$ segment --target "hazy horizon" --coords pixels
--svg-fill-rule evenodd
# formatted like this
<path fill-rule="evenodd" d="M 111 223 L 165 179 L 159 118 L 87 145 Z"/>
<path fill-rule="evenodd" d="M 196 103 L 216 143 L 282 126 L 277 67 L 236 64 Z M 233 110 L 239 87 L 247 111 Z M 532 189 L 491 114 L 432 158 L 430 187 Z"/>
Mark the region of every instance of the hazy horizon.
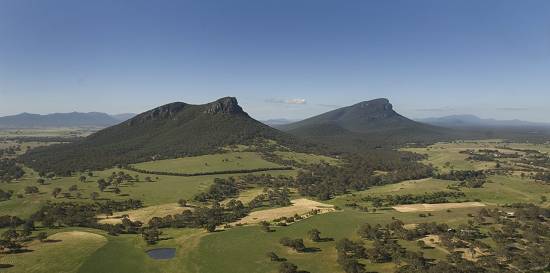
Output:
<path fill-rule="evenodd" d="M 39 1 L 7 0 L 0 3 L 0 116 L 29 112 L 34 113 L 73 112 L 137 113 L 174 101 L 201 104 L 226 96 L 235 96 L 250 115 L 261 120 L 278 118 L 303 119 L 343 106 L 381 97 L 389 98 L 397 111 L 410 118 L 436 117 L 457 114 L 473 114 L 480 117 L 504 120 L 516 119 L 538 122 L 550 122 L 550 76 L 550 2 L 546 1 L 391 1 L 280 1 L 267 3 L 258 1 L 233 1 L 229 2 L 179 1 Z"/>

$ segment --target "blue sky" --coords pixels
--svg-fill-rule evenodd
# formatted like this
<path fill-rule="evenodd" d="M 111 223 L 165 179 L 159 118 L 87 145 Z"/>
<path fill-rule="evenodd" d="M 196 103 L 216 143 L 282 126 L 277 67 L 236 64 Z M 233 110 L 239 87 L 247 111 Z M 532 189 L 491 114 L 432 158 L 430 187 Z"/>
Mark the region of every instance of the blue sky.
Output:
<path fill-rule="evenodd" d="M 430 0 L 338 1 L 302 0 L 150 1 L 92 0 L 86 1 L 60 0 L 0 0 L 0 116 L 24 112 L 43 113 L 77 111 L 102 111 L 110 113 L 139 112 L 172 101 L 203 103 L 225 96 L 236 96 L 245 109 L 256 119 L 281 118 L 299 119 L 365 100 L 381 97 L 388 97 L 399 112 L 410 117 L 440 116 L 450 114 L 471 114 L 502 119 L 516 118 L 550 122 L 550 0 Z"/>

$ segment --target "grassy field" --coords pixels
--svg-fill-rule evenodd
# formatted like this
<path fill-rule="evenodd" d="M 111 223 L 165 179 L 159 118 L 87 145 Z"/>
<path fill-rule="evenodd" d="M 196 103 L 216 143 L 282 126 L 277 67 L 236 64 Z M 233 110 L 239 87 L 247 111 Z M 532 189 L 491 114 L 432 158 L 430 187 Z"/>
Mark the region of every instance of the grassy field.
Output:
<path fill-rule="evenodd" d="M 198 247 L 191 252 L 188 263 L 187 272 L 236 272 L 276 272 L 277 264 L 264 257 L 267 252 L 272 251 L 298 265 L 301 270 L 306 270 L 310 272 L 325 273 L 343 272 L 336 262 L 335 242 L 344 237 L 357 239 L 356 230 L 363 223 L 376 223 L 385 224 L 391 222 L 393 216 L 407 223 L 417 223 L 427 221 L 447 222 L 452 226 L 468 222 L 467 214 L 476 211 L 476 209 L 457 209 L 450 212 L 432 212 L 433 216 L 427 218 L 421 218 L 415 213 L 401 213 L 393 211 L 386 211 L 378 213 L 369 213 L 347 210 L 315 216 L 286 227 L 276 228 L 275 232 L 268 233 L 261 231 L 259 227 L 253 226 L 236 228 L 206 236 L 201 239 Z M 303 238 L 307 247 L 319 248 L 319 251 L 306 253 L 297 253 L 280 245 L 279 241 L 281 237 Z M 335 241 L 321 242 L 313 242 L 307 239 L 307 231 L 315 227 L 320 230 L 323 237 L 333 238 Z M 392 272 L 393 264 L 367 264 L 367 271 Z M 446 255 L 435 248 L 423 250 L 427 257 L 440 258 Z M 416 251 L 420 250 L 414 242 L 403 242 L 403 246 Z"/>
<path fill-rule="evenodd" d="M 424 148 L 408 148 L 402 150 L 427 155 L 429 158 L 422 163 L 431 164 L 443 172 L 448 172 L 452 170 L 484 170 L 494 168 L 496 163 L 492 162 L 466 161 L 468 155 L 459 153 L 468 149 L 475 149 L 490 148 L 492 144 L 488 144 L 484 143 L 480 144 L 476 143 L 440 143 Z"/>
<path fill-rule="evenodd" d="M 465 193 L 467 199 L 472 200 L 482 200 L 485 204 L 492 205 L 503 205 L 507 203 L 522 202 L 532 202 L 541 205 L 550 205 L 550 202 L 540 203 L 541 196 L 545 196 L 550 200 L 550 185 L 539 182 L 526 178 L 523 179 L 518 176 L 493 176 L 480 188 L 461 188 L 461 191 Z M 451 191 L 447 186 L 453 186 L 458 182 L 429 178 L 428 179 L 414 180 L 376 187 L 370 189 L 336 197 L 328 203 L 342 207 L 347 203 L 356 202 L 357 204 L 371 206 L 368 203 L 361 201 L 361 198 L 369 195 L 374 196 L 397 195 L 411 194 L 416 195 L 427 193 L 443 191 Z"/>
<path fill-rule="evenodd" d="M 275 154 L 286 160 L 292 160 L 297 162 L 301 164 L 316 164 L 324 162 L 329 164 L 332 165 L 336 165 L 340 163 L 340 160 L 334 158 L 321 155 L 318 155 L 302 153 L 282 151 L 276 151 Z"/>
<path fill-rule="evenodd" d="M 136 164 L 132 165 L 136 168 L 142 170 L 162 172 L 183 173 L 195 173 L 216 172 L 242 170 L 249 170 L 265 168 L 273 168 L 282 167 L 281 165 L 264 160 L 259 153 L 251 152 L 227 152 L 227 153 L 190 157 L 153 161 Z"/>
<path fill-rule="evenodd" d="M 115 200 L 119 200 L 131 198 L 142 200 L 145 206 L 158 205 L 177 202 L 181 198 L 190 199 L 198 193 L 203 191 L 213 183 L 214 178 L 219 177 L 228 177 L 237 175 L 219 175 L 190 177 L 168 176 L 156 175 L 152 177 L 155 182 L 144 182 L 145 175 L 131 171 L 118 169 L 115 168 L 94 173 L 94 177 L 88 179 L 83 183 L 79 181 L 79 175 L 68 177 L 57 178 L 48 182 L 46 185 L 40 185 L 36 182 L 37 178 L 36 174 L 29 170 L 23 179 L 17 182 L 7 183 L 1 185 L 3 190 L 13 190 L 15 194 L 23 194 L 23 198 L 19 198 L 15 196 L 10 200 L 2 202 L 0 208 L 0 215 L 8 214 L 13 215 L 19 215 L 22 217 L 27 217 L 35 211 L 48 200 L 53 201 L 66 201 L 89 202 L 93 201 L 89 198 L 92 192 L 96 192 L 100 193 L 100 198 L 106 198 Z M 133 176 L 140 175 L 142 182 L 137 182 L 127 185 L 126 184 L 119 186 L 122 192 L 118 195 L 111 191 L 99 192 L 96 181 L 100 178 L 104 178 L 108 176 L 113 172 L 119 171 L 123 171 Z M 68 188 L 73 185 L 78 186 L 78 191 L 71 193 L 73 197 L 70 200 L 59 196 L 55 199 L 51 194 L 53 189 L 59 187 L 65 192 L 68 192 Z M 24 188 L 27 186 L 37 186 L 41 192 L 37 194 L 24 194 Z M 270 171 L 261 173 L 269 173 L 273 175 L 295 175 L 296 171 Z M 82 198 L 75 198 L 77 192 L 81 194 Z"/>
<path fill-rule="evenodd" d="M 13 265 L 13 267 L 5 270 L 6 272 L 21 273 L 57 272 L 62 273 L 76 272 L 81 265 L 87 260 L 89 256 L 106 244 L 107 240 L 105 236 L 90 232 L 84 231 L 63 231 L 47 237 L 50 242 L 41 243 L 37 241 L 33 242 L 29 248 L 31 251 L 17 254 L 0 256 L 0 263 Z"/>

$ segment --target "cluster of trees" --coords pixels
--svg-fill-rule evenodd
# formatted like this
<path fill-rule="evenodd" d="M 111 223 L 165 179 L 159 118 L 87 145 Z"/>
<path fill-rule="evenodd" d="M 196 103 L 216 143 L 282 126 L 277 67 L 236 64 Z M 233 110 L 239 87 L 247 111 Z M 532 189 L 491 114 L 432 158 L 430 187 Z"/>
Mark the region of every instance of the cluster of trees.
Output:
<path fill-rule="evenodd" d="M 464 193 L 460 191 L 437 191 L 439 192 L 426 193 L 418 195 L 409 194 L 401 195 L 372 196 L 370 195 L 361 198 L 361 200 L 366 202 L 370 202 L 376 207 L 389 206 L 405 204 L 413 204 L 426 203 L 430 204 L 441 203 L 446 203 L 454 201 L 459 198 L 466 197 Z M 449 198 L 454 199 L 454 200 L 450 200 Z"/>
<path fill-rule="evenodd" d="M 214 183 L 210 186 L 206 192 L 202 192 L 196 195 L 195 195 L 194 199 L 199 202 L 214 201 L 221 201 L 227 198 L 234 197 L 238 195 L 239 191 L 239 186 L 236 181 L 234 177 L 230 177 L 226 179 L 220 178 L 215 178 Z"/>
<path fill-rule="evenodd" d="M 10 253 L 17 253 L 25 249 L 23 243 L 32 239 L 32 232 L 36 230 L 34 221 L 31 219 L 24 220 L 14 216 L 5 215 L 0 217 L 0 228 L 8 228 L 0 235 L 0 252 L 6 250 Z M 44 232 L 40 232 L 34 237 L 41 241 L 45 240 L 48 235 Z"/>
<path fill-rule="evenodd" d="M 17 216 L 3 215 L 4 216 L 0 216 L 0 228 L 15 228 L 20 225 L 21 225 L 26 222 L 25 221 Z"/>
<path fill-rule="evenodd" d="M 482 187 L 485 182 L 487 181 L 487 177 L 486 173 L 482 170 L 477 171 L 473 170 L 464 170 L 458 171 L 452 170 L 451 172 L 442 174 L 438 174 L 434 176 L 435 178 L 447 180 L 460 181 L 462 186 L 473 188 L 477 188 Z"/>
<path fill-rule="evenodd" d="M 109 176 L 105 179 L 104 178 L 100 178 L 96 181 L 98 188 L 101 192 L 105 191 L 107 188 L 111 188 L 114 193 L 119 194 L 121 193 L 120 185 L 125 184 L 123 183 L 132 184 L 135 182 L 140 182 L 140 177 L 137 175 L 133 176 L 123 171 L 114 172 Z M 87 178 L 83 175 L 78 179 L 82 182 L 86 182 Z M 150 182 L 153 180 L 148 176 L 144 178 L 146 182 Z M 93 176 L 93 173 L 89 172 L 88 174 L 89 178 Z"/>
<path fill-rule="evenodd" d="M 298 252 L 302 252 L 307 249 L 306 248 L 303 239 L 299 238 L 293 239 L 286 237 L 284 237 L 279 240 L 280 244 L 284 246 L 289 247 Z"/>
<path fill-rule="evenodd" d="M 5 191 L 1 189 L 0 190 L 0 202 L 2 201 L 6 201 L 10 199 L 12 196 L 13 195 L 13 191 L 11 190 Z"/>
<path fill-rule="evenodd" d="M 235 222 L 245 216 L 249 213 L 249 209 L 242 204 L 242 202 L 232 199 L 223 206 L 216 202 L 215 201 L 211 207 L 198 207 L 193 210 L 186 210 L 179 214 L 173 215 L 168 215 L 164 217 L 153 217 L 147 224 L 148 228 L 166 228 L 170 227 L 179 228 L 204 228 L 208 231 L 211 232 L 215 231 L 217 226 L 223 225 L 225 223 Z"/>
<path fill-rule="evenodd" d="M 290 190 L 286 187 L 281 189 L 277 188 L 273 189 L 264 189 L 264 193 L 261 194 L 255 197 L 248 203 L 248 208 L 252 209 L 260 207 L 279 207 L 288 206 L 291 204 L 290 197 Z"/>
<path fill-rule="evenodd" d="M 240 177 L 244 184 L 249 185 L 256 185 L 261 187 L 282 188 L 287 187 L 291 187 L 294 185 L 295 181 L 293 177 L 289 176 L 280 175 L 276 176 L 272 176 L 271 174 L 248 174 Z"/>
<path fill-rule="evenodd" d="M 110 215 L 114 212 L 140 208 L 143 206 L 142 201 L 133 199 L 130 199 L 121 201 L 109 200 L 102 202 L 98 202 L 86 204 L 71 202 L 61 202 L 57 203 L 49 202 L 47 203 L 31 216 L 31 220 L 41 222 L 43 226 L 49 227 L 60 226 L 69 226 L 88 227 L 104 229 L 107 227 L 97 224 L 96 217 L 97 214 L 105 214 Z"/>
<path fill-rule="evenodd" d="M 346 273 L 366 273 L 365 266 L 357 261 L 359 259 L 366 257 L 366 250 L 362 242 L 355 242 L 345 238 L 338 241 L 336 245 L 337 255 L 337 261 L 338 263 Z"/>
<path fill-rule="evenodd" d="M 550 172 L 538 172 L 532 176 L 536 180 L 542 181 L 546 183 L 550 183 Z"/>
<path fill-rule="evenodd" d="M 10 159 L 4 158 L 5 159 L 0 159 L 0 182 L 11 182 L 12 180 L 16 180 L 22 177 L 25 173 L 23 169 L 19 166 L 18 165 L 14 159 Z"/>
<path fill-rule="evenodd" d="M 21 151 L 21 146 L 19 145 L 15 145 L 17 146 L 12 146 L 1 149 L 0 150 L 0 158 L 4 157 L 5 156 L 14 156 L 18 153 L 17 152 Z"/>
<path fill-rule="evenodd" d="M 469 155 L 470 156 L 466 159 L 468 160 L 479 161 L 486 161 L 490 162 L 499 161 L 496 159 L 503 158 L 520 158 L 521 156 L 518 152 L 512 153 L 503 153 L 498 150 L 488 149 L 480 149 L 477 151 L 468 149 L 464 151 L 460 151 L 460 153 Z"/>
<path fill-rule="evenodd" d="M 205 172 L 185 173 L 169 172 L 159 171 L 145 170 L 136 168 L 130 165 L 125 165 L 124 167 L 129 170 L 146 174 L 162 175 L 175 176 L 182 176 L 186 177 L 199 176 L 214 175 L 229 174 L 233 174 L 250 173 L 267 171 L 288 170 L 292 170 L 293 168 L 289 166 L 273 167 L 265 168 L 245 169 L 231 170 L 217 171 Z"/>
<path fill-rule="evenodd" d="M 294 185 L 302 196 L 312 196 L 322 200 L 326 200 L 338 195 L 344 194 L 352 190 L 363 190 L 371 186 L 388 184 L 409 179 L 418 179 L 432 176 L 433 172 L 433 168 L 416 162 L 417 157 L 408 157 L 407 153 L 398 160 L 390 160 L 384 164 L 377 162 L 373 162 L 371 157 L 360 155 L 349 155 L 344 158 L 345 164 L 338 166 L 334 166 L 324 163 L 312 165 L 308 166 L 306 171 L 299 172 Z M 380 170 L 387 171 L 386 175 L 377 175 L 374 170 Z"/>

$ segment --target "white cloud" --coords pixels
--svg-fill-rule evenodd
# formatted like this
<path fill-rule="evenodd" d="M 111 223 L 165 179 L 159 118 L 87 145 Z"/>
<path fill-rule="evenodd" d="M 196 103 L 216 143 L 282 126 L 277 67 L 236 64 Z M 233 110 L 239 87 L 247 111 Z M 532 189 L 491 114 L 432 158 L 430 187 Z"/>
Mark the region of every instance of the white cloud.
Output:
<path fill-rule="evenodd" d="M 294 98 L 296 99 L 292 99 L 286 100 L 287 105 L 288 104 L 306 104 L 306 100 L 304 99 Z"/>
<path fill-rule="evenodd" d="M 266 100 L 267 103 L 276 103 L 285 104 L 302 105 L 307 104 L 307 101 L 304 99 L 299 98 L 289 99 L 279 99 L 271 98 Z"/>

